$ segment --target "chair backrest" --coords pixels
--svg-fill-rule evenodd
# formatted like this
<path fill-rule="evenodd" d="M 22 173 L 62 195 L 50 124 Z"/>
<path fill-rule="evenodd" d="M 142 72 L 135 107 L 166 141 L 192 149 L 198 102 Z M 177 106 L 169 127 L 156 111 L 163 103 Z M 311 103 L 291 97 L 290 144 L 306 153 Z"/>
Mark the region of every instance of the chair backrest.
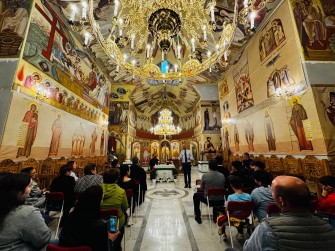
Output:
<path fill-rule="evenodd" d="M 274 214 L 278 214 L 282 211 L 281 210 L 277 205 L 276 203 L 269 203 L 266 210 L 267 211 L 267 215 L 270 216 Z"/>
<path fill-rule="evenodd" d="M 61 211 L 62 209 L 63 204 L 64 200 L 64 196 L 62 192 L 47 192 L 46 194 L 45 192 L 46 203 L 45 205 L 47 210 L 50 211 Z"/>
<path fill-rule="evenodd" d="M 215 196 L 225 196 L 226 190 L 226 188 L 208 188 L 208 189 L 207 193 L 208 197 Z"/>
<path fill-rule="evenodd" d="M 197 179 L 196 182 L 197 187 L 199 185 L 201 185 L 201 179 Z"/>
<path fill-rule="evenodd" d="M 108 219 L 112 216 L 114 216 L 118 217 L 118 208 L 113 208 L 104 210 L 102 209 L 100 210 L 101 214 L 101 218 L 105 220 L 110 220 Z"/>
<path fill-rule="evenodd" d="M 227 207 L 227 212 L 231 213 L 230 214 L 230 217 L 234 217 L 240 219 L 245 219 L 251 215 L 253 209 L 253 205 L 252 201 L 229 201 Z"/>
<path fill-rule="evenodd" d="M 133 197 L 133 190 L 132 189 L 128 189 L 125 191 L 126 193 L 127 198 L 129 198 Z"/>
<path fill-rule="evenodd" d="M 52 244 L 48 244 L 46 247 L 46 251 L 92 251 L 92 249 L 88 246 L 69 247 L 63 247 Z"/>
<path fill-rule="evenodd" d="M 134 180 L 134 181 L 136 185 L 140 185 L 141 184 L 141 180 Z"/>
<path fill-rule="evenodd" d="M 314 213 L 316 210 L 318 206 L 318 200 L 316 199 L 314 199 L 310 201 L 310 212 Z"/>

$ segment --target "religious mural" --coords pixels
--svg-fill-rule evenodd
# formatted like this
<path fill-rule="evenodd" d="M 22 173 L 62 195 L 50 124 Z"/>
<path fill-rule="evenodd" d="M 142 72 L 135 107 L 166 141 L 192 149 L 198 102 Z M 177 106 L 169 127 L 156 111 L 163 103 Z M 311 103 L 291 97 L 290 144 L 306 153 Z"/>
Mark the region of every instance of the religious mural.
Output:
<path fill-rule="evenodd" d="M 32 1 L 30 0 L 5 0 L 7 1 L 2 0 L 0 3 L 0 57 L 18 57 L 20 53 L 28 24 L 29 22 L 29 17 L 31 9 Z"/>
<path fill-rule="evenodd" d="M 21 161 L 28 158 L 43 159 L 47 156 L 57 158 L 62 157 L 99 156 L 105 154 L 106 145 L 104 138 L 107 131 L 107 127 L 102 127 L 56 108 L 50 109 L 49 105 L 32 99 L 27 96 L 20 93 L 14 92 L 5 130 L 2 144 L 0 150 L 0 159 L 14 159 Z"/>
<path fill-rule="evenodd" d="M 109 119 L 109 125 L 113 130 L 117 129 L 122 133 L 124 133 L 128 132 L 128 127 L 129 107 L 129 103 L 127 102 L 110 102 Z"/>
<path fill-rule="evenodd" d="M 331 0 L 290 0 L 293 9 L 293 13 L 297 30 L 305 60 L 318 60 L 320 61 L 335 60 L 335 2 Z"/>
<path fill-rule="evenodd" d="M 140 161 L 141 157 L 141 146 L 140 142 L 133 142 L 132 149 L 132 158 L 135 157 L 137 157 Z"/>
<path fill-rule="evenodd" d="M 23 59 L 30 63 L 40 71 L 48 75 L 49 77 L 76 94 L 83 99 L 106 112 L 109 100 L 109 91 L 110 85 L 108 80 L 90 58 L 86 52 L 84 47 L 71 35 L 67 27 L 56 13 L 51 4 L 47 1 L 36 0 L 33 8 L 31 21 L 26 44 L 24 50 Z M 30 79 L 25 85 L 29 88 Z"/>
<path fill-rule="evenodd" d="M 135 87 L 133 85 L 125 84 L 123 85 L 113 85 L 111 86 L 110 99 L 112 101 L 129 101 L 129 95 Z"/>
<path fill-rule="evenodd" d="M 171 142 L 171 149 L 172 155 L 172 159 L 178 159 L 180 155 L 180 148 L 179 143 L 178 141 L 175 141 Z"/>
<path fill-rule="evenodd" d="M 108 139 L 108 154 L 112 154 L 116 156 L 127 153 L 126 152 L 126 136 L 124 135 L 119 134 L 117 131 L 109 130 Z"/>
<path fill-rule="evenodd" d="M 221 124 L 221 117 L 219 103 L 215 102 L 201 102 L 201 109 L 203 125 L 203 130 L 206 131 L 215 131 L 219 132 L 222 125 Z"/>
<path fill-rule="evenodd" d="M 220 101 L 220 108 L 223 115 L 223 121 L 221 135 L 224 148 L 228 147 L 233 152 L 250 152 L 262 154 L 284 153 L 282 154 L 324 154 L 326 150 L 318 114 L 315 104 L 310 100 L 314 100 L 312 90 L 306 84 L 300 60 L 300 56 L 294 36 L 294 19 L 290 17 L 288 2 L 283 2 L 264 28 L 264 32 L 272 30 L 274 45 L 262 60 L 260 53 L 260 41 L 262 33 L 256 34 L 254 38 L 246 47 L 238 62 L 230 69 L 226 75 L 229 93 Z M 318 108 L 324 113 L 329 125 L 332 125 L 327 114 L 327 108 L 331 106 L 329 94 L 323 94 L 324 105 Z M 283 36 L 275 37 L 275 33 L 281 34 L 281 30 Z M 275 24 L 281 28 L 275 28 Z M 256 82 L 257 85 L 249 85 Z"/>
<path fill-rule="evenodd" d="M 160 146 L 158 141 L 153 141 L 151 144 L 151 156 L 152 158 L 154 154 L 156 155 L 159 160 L 160 158 Z"/>
<path fill-rule="evenodd" d="M 237 108 L 238 112 L 241 112 L 253 106 L 254 106 L 253 94 L 250 81 L 248 65 L 248 56 L 246 52 L 240 59 L 240 63 L 238 67 L 236 67 L 233 71 L 233 75 L 237 104 Z"/>
<path fill-rule="evenodd" d="M 224 99 L 224 98 L 229 92 L 227 81 L 225 78 L 224 80 L 219 83 L 219 95 L 220 99 Z"/>
<path fill-rule="evenodd" d="M 35 67 L 29 64 L 26 61 L 22 60 L 19 64 L 14 86 L 16 90 L 33 97 L 41 101 L 90 121 L 102 126 L 107 123 L 107 115 L 100 109 L 85 100 L 80 96 L 66 88 Z"/>

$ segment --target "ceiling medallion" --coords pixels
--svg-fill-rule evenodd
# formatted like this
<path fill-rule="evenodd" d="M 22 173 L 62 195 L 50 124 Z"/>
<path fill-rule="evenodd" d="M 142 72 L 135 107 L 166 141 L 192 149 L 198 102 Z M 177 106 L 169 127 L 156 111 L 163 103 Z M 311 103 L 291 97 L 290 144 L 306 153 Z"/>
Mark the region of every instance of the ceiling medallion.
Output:
<path fill-rule="evenodd" d="M 229 47 L 233 39 L 236 27 L 238 13 L 237 0 L 235 2 L 235 14 L 231 21 L 224 23 L 222 33 L 215 32 L 216 27 L 214 10 L 216 5 L 216 0 L 114 0 L 114 15 L 110 32 L 108 36 L 103 36 L 98 23 L 94 18 L 93 9 L 94 0 L 89 0 L 89 21 L 91 25 L 93 34 L 105 52 L 117 66 L 131 74 L 136 75 L 142 78 L 158 80 L 181 80 L 198 74 L 206 70 L 210 70 L 213 65 L 223 57 L 226 59 Z M 201 63 L 196 57 L 196 48 L 206 52 L 207 57 Z M 159 62 L 171 61 L 163 67 L 158 67 Z"/>

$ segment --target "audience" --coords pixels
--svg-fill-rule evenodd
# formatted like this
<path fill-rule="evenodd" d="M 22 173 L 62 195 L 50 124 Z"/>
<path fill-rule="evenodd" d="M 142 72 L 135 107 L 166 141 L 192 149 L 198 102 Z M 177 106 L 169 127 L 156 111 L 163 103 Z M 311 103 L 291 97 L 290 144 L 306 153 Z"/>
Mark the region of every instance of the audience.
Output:
<path fill-rule="evenodd" d="M 253 165 L 250 167 L 254 170 L 253 171 L 263 170 L 264 172 L 265 168 L 265 164 L 261 161 L 253 161 Z"/>
<path fill-rule="evenodd" d="M 103 179 L 101 175 L 97 174 L 97 167 L 95 164 L 91 163 L 87 165 L 86 165 L 84 169 L 84 176 L 81 178 L 79 178 L 75 186 L 75 192 L 81 193 L 91 186 L 96 185 L 100 185 L 103 181 Z"/>
<path fill-rule="evenodd" d="M 322 187 L 322 196 L 323 197 L 319 198 L 318 203 L 317 212 L 326 216 L 329 218 L 329 221 L 335 229 L 335 177 L 333 176 L 324 176 L 320 178 L 320 183 Z"/>
<path fill-rule="evenodd" d="M 71 167 L 71 171 L 70 176 L 74 178 L 76 182 L 78 179 L 78 178 L 73 170 L 76 170 L 77 169 L 77 165 L 76 161 L 68 161 L 67 164 L 68 165 Z"/>
<path fill-rule="evenodd" d="M 64 223 L 69 214 L 70 210 L 73 206 L 75 201 L 75 197 L 74 188 L 76 183 L 75 182 L 74 178 L 70 176 L 71 171 L 72 167 L 66 164 L 66 165 L 61 166 L 59 172 L 60 175 L 53 179 L 51 183 L 50 190 L 52 192 L 62 192 L 64 196 L 63 217 L 62 215 L 61 225 Z"/>
<path fill-rule="evenodd" d="M 233 161 L 231 164 L 231 172 L 227 180 L 226 181 L 225 186 L 227 189 L 227 194 L 229 195 L 235 193 L 230 185 L 230 178 L 233 176 L 237 176 L 241 178 L 242 180 L 242 186 L 245 187 L 250 187 L 252 186 L 251 182 L 252 183 L 245 170 L 243 167 L 242 163 L 239 161 Z"/>
<path fill-rule="evenodd" d="M 113 159 L 111 163 L 111 167 L 114 168 L 119 168 L 120 166 L 118 159 Z"/>
<path fill-rule="evenodd" d="M 245 152 L 243 155 L 242 167 L 245 169 L 249 170 L 250 168 L 250 163 L 252 160 L 251 161 L 249 153 Z"/>
<path fill-rule="evenodd" d="M 201 217 L 200 207 L 200 203 L 202 202 L 206 204 L 207 204 L 207 199 L 206 199 L 208 188 L 224 188 L 225 180 L 225 179 L 224 175 L 217 171 L 218 167 L 218 162 L 215 160 L 210 160 L 209 163 L 209 170 L 207 173 L 203 174 L 201 181 L 201 188 L 202 192 L 198 192 L 193 195 L 194 211 L 195 219 L 200 225 L 202 222 L 200 215 Z M 212 196 L 211 198 L 210 196 L 210 201 L 211 205 L 223 205 L 224 199 L 224 197 L 220 196 Z M 216 219 L 217 218 L 213 215 L 214 219 Z"/>
<path fill-rule="evenodd" d="M 282 214 L 277 217 L 266 218 L 260 223 L 251 236 L 244 244 L 244 251 L 255 250 L 333 250 L 335 245 L 335 231 L 331 225 L 319 218 L 311 215 L 310 210 L 310 193 L 306 184 L 298 178 L 289 176 L 277 176 L 272 183 L 272 194 L 276 203 L 281 209 Z"/>
<path fill-rule="evenodd" d="M 266 209 L 267 209 L 268 204 L 273 203 L 274 203 L 274 200 L 272 196 L 271 184 L 272 182 L 272 176 L 271 174 L 267 172 L 262 170 L 258 170 L 253 173 L 253 177 L 254 177 L 256 183 L 259 187 L 254 189 L 251 194 L 252 201 L 254 205 L 254 214 L 258 219 L 259 222 L 263 220 L 266 217 L 267 213 Z"/>
<path fill-rule="evenodd" d="M 118 180 L 120 173 L 119 168 L 113 168 L 103 173 L 103 183 L 101 184 L 103 191 L 103 200 L 101 205 L 101 209 L 105 209 L 118 208 L 118 213 L 119 227 L 120 233 L 118 237 L 114 242 L 115 246 L 116 246 L 116 250 L 121 250 L 121 243 L 124 231 L 124 224 L 126 223 L 127 217 L 126 212 L 128 208 L 128 203 L 126 195 L 125 190 L 119 187 L 116 183 Z"/>
<path fill-rule="evenodd" d="M 118 180 L 117 184 L 126 191 L 126 190 L 131 189 L 133 192 L 133 197 L 134 195 L 133 202 L 133 206 L 132 211 L 134 212 L 135 207 L 138 196 L 138 184 L 137 186 L 133 179 L 130 178 L 131 171 L 129 166 L 125 164 L 122 164 L 120 168 L 120 176 Z M 128 204 L 131 208 L 131 198 L 128 198 Z"/>
<path fill-rule="evenodd" d="M 38 185 L 37 183 L 36 176 L 37 173 L 35 168 L 33 167 L 25 167 L 27 168 L 23 168 L 20 172 L 22 173 L 26 173 L 30 175 L 32 180 L 32 188 L 27 198 L 26 199 L 25 203 L 29 205 L 32 205 L 39 208 L 43 206 L 45 202 L 45 199 L 44 192 L 46 192 L 46 190 L 45 188 L 41 190 Z"/>
<path fill-rule="evenodd" d="M 251 200 L 251 196 L 247 193 L 244 193 L 242 189 L 243 185 L 243 183 L 242 179 L 238 176 L 231 176 L 230 179 L 230 185 L 234 192 L 234 193 L 228 196 L 226 203 L 228 204 L 229 201 L 249 201 Z M 243 232 L 243 228 L 241 227 L 237 227 L 238 233 L 237 238 L 240 239 L 244 238 Z M 224 240 L 228 238 L 227 237 L 224 232 L 223 238 Z M 231 212 L 229 213 L 233 213 L 235 212 Z"/>
<path fill-rule="evenodd" d="M 59 245 L 62 246 L 84 246 L 83 245 L 91 247 L 94 251 L 109 250 L 108 243 L 108 239 L 115 240 L 115 239 L 119 233 L 113 234 L 108 231 L 107 223 L 101 219 L 100 208 L 101 200 L 102 202 L 103 192 L 101 186 L 93 185 L 83 191 L 74 209 L 70 214 L 61 231 L 59 238 Z"/>
<path fill-rule="evenodd" d="M 130 178 L 132 178 L 136 183 L 137 179 L 140 183 L 140 195 L 139 193 L 140 198 L 139 201 L 141 205 L 142 201 L 143 203 L 145 198 L 145 193 L 147 189 L 146 177 L 146 173 L 143 168 L 139 166 L 139 159 L 136 157 L 135 156 L 132 160 L 132 164 L 130 167 L 131 172 L 130 174 Z"/>
<path fill-rule="evenodd" d="M 150 177 L 151 181 L 153 179 L 155 179 L 155 174 L 156 174 L 155 170 L 154 166 L 155 168 L 155 165 L 158 165 L 159 161 L 156 154 L 153 154 L 153 157 L 151 158 L 149 162 L 150 173 Z"/>
<path fill-rule="evenodd" d="M 26 199 L 29 195 L 32 188 L 32 180 L 30 175 L 25 173 L 16 174 L 10 173 L 2 173 L 0 176 L 0 250 L 5 251 L 21 251 L 40 250 L 48 243 L 51 237 L 51 231 L 46 225 L 39 210 L 31 205 L 24 205 Z"/>

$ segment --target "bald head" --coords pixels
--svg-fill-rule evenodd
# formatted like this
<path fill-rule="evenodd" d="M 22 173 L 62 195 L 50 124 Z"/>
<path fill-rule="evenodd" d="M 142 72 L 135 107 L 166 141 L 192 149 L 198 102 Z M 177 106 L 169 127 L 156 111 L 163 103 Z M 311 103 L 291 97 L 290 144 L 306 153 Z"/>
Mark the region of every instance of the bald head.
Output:
<path fill-rule="evenodd" d="M 273 180 L 272 185 L 272 194 L 275 201 L 279 205 L 283 212 L 296 211 L 309 211 L 310 201 L 310 192 L 305 182 L 298 178 L 290 176 L 278 176 Z"/>

